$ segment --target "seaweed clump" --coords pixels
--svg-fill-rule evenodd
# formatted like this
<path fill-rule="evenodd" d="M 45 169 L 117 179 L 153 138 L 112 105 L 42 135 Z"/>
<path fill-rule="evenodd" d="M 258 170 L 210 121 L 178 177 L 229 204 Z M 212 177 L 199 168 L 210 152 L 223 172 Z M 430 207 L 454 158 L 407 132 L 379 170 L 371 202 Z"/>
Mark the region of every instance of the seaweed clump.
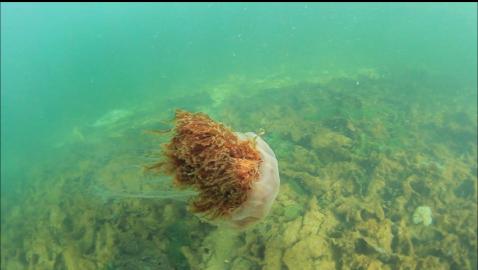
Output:
<path fill-rule="evenodd" d="M 180 188 L 195 188 L 199 193 L 191 203 L 191 211 L 195 213 L 201 213 L 210 218 L 226 217 L 245 202 L 252 187 L 252 183 L 258 179 L 260 175 L 261 156 L 255 148 L 253 140 L 240 140 L 236 134 L 223 125 L 214 121 L 207 115 L 203 113 L 193 113 L 177 109 L 175 116 L 175 126 L 172 139 L 162 149 L 164 159 L 146 168 L 148 170 L 173 176 L 175 185 Z"/>

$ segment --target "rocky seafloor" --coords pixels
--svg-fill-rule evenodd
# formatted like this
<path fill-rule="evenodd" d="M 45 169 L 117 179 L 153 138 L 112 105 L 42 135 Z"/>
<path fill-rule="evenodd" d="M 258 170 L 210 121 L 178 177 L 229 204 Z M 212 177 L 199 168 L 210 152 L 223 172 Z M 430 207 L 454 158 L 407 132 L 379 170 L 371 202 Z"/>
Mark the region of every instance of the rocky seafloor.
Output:
<path fill-rule="evenodd" d="M 444 83 L 448 78 L 416 71 L 402 72 L 364 70 L 355 74 L 307 80 L 302 83 L 273 79 L 251 82 L 238 79 L 192 95 L 163 99 L 133 110 L 115 110 L 89 125 L 79 126 L 52 152 L 52 156 L 25 173 L 29 179 L 25 199 L 4 211 L 2 218 L 2 269 L 318 269 L 477 269 L 477 125 L 476 92 L 458 83 Z M 239 131 L 266 130 L 264 138 L 275 151 L 280 164 L 281 190 L 269 216 L 254 228 L 241 232 L 216 227 L 202 221 L 187 211 L 185 196 L 166 188 L 168 180 L 142 177 L 140 167 L 157 157 L 159 144 L 166 139 L 145 134 L 144 130 L 161 127 L 175 107 L 209 113 L 213 118 Z M 420 206 L 430 207 L 433 221 L 428 226 L 414 221 L 413 212 Z"/>

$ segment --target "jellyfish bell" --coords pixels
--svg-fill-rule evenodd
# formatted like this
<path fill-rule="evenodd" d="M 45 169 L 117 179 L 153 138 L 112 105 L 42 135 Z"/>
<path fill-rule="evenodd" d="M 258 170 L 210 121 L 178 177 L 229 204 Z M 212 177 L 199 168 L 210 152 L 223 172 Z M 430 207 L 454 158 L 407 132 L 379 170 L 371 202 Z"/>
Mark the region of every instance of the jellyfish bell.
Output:
<path fill-rule="evenodd" d="M 147 170 L 156 173 L 169 175 L 174 178 L 174 185 L 180 189 L 194 189 L 198 194 L 192 198 L 190 204 L 190 210 L 209 222 L 220 226 L 224 225 L 236 229 L 245 229 L 265 218 L 270 210 L 279 190 L 280 183 L 277 160 L 273 151 L 264 140 L 254 133 L 250 132 L 246 133 L 233 132 L 223 125 L 212 120 L 204 113 L 194 113 L 178 110 L 176 113 L 174 133 L 169 143 L 165 144 L 162 153 L 162 159 L 156 163 L 148 166 Z"/>
<path fill-rule="evenodd" d="M 278 163 L 275 154 L 269 146 L 264 140 L 254 133 L 250 132 L 244 134 L 236 132 L 236 135 L 243 140 L 254 140 L 257 151 L 259 151 L 261 159 L 259 178 L 253 182 L 246 201 L 229 215 L 223 219 L 222 223 L 232 228 L 239 229 L 244 229 L 258 222 L 266 217 L 278 193 L 280 185 L 280 181 L 278 169 Z"/>

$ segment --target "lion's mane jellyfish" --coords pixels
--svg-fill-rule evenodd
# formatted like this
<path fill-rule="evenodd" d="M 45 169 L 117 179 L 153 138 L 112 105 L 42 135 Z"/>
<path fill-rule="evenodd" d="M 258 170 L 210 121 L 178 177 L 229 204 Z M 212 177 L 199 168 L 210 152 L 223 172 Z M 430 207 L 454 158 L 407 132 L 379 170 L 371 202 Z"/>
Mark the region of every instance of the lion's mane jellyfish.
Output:
<path fill-rule="evenodd" d="M 275 155 L 267 143 L 254 133 L 235 133 L 223 125 L 214 121 L 207 115 L 203 113 L 193 113 L 177 109 L 175 117 L 175 126 L 171 140 L 163 148 L 163 158 L 158 162 L 146 168 L 150 171 L 173 176 L 175 185 L 179 188 L 192 188 L 199 193 L 190 201 L 190 210 L 215 224 L 224 224 L 237 229 L 242 229 L 263 219 L 268 213 L 279 190 L 280 182 L 278 170 L 278 165 Z"/>

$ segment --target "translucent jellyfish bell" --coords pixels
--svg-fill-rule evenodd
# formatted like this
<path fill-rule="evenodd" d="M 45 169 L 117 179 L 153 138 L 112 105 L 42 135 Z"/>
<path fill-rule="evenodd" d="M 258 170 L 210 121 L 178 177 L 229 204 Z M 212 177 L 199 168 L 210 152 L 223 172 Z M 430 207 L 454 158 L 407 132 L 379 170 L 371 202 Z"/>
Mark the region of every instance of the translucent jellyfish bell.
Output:
<path fill-rule="evenodd" d="M 257 181 L 253 182 L 252 186 L 247 199 L 242 205 L 232 212 L 228 218 L 225 218 L 223 222 L 233 228 L 242 229 L 259 221 L 266 217 L 279 191 L 280 181 L 278 167 L 278 162 L 274 153 L 267 143 L 255 133 L 249 132 L 244 134 L 240 133 L 236 133 L 240 139 L 247 140 L 254 140 L 256 144 L 255 146 L 260 154 L 262 162 L 260 165 L 260 175 Z"/>

